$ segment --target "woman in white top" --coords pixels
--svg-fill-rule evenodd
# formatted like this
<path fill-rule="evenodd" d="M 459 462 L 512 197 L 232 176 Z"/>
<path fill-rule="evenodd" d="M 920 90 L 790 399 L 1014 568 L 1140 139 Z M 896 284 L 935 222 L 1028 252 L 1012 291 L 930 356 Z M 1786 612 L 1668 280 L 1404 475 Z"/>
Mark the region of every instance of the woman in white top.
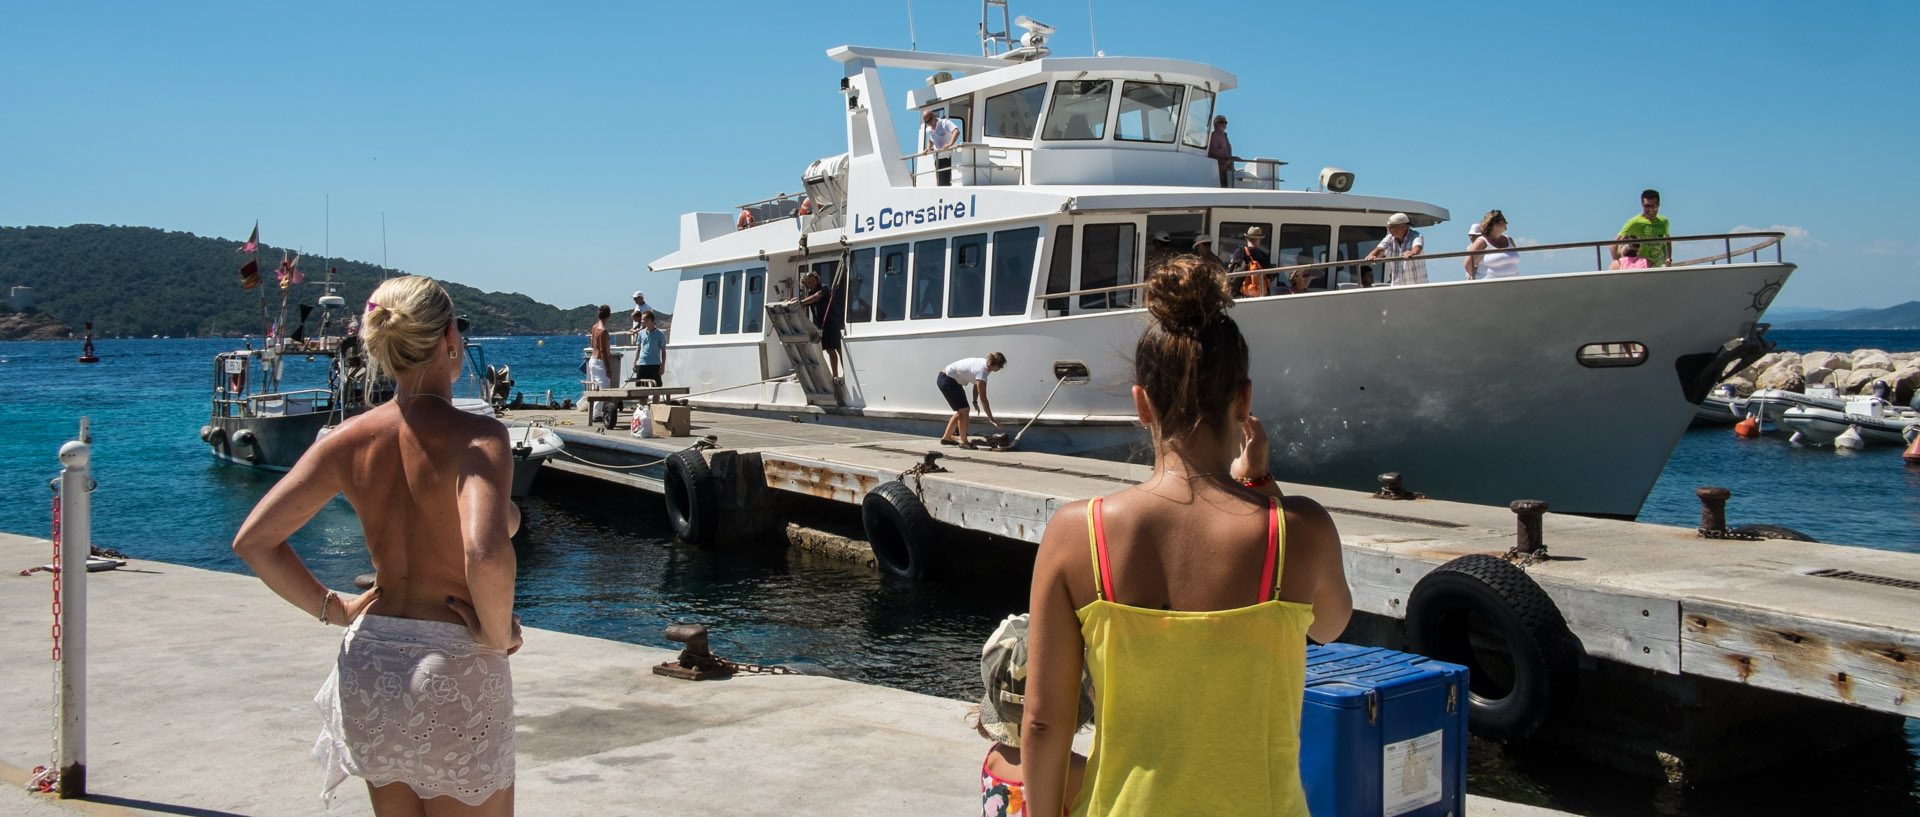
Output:
<path fill-rule="evenodd" d="M 942 444 L 971 449 L 976 447 L 969 435 L 969 422 L 970 414 L 966 390 L 969 386 L 973 389 L 972 404 L 984 410 L 987 418 L 996 428 L 1000 427 L 992 412 L 986 393 L 986 383 L 990 373 L 1003 369 L 1007 359 L 1001 352 L 994 352 L 983 358 L 969 358 L 958 360 L 944 368 L 936 377 L 936 384 L 954 412 L 947 425 L 941 439 Z"/>
<path fill-rule="evenodd" d="M 1467 279 L 1515 277 L 1518 272 L 1518 252 L 1489 252 L 1483 255 L 1467 257 L 1463 263 Z M 1479 225 L 1481 235 L 1467 248 L 1468 252 L 1487 250 L 1511 250 L 1514 245 L 1513 239 L 1506 235 L 1508 224 L 1501 210 L 1496 209 L 1488 212 Z"/>

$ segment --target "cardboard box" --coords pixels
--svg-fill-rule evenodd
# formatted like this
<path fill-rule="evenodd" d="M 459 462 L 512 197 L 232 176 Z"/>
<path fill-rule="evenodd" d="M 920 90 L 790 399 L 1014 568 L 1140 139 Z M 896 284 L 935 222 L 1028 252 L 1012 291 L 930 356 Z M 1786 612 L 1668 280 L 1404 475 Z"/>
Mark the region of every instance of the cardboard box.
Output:
<path fill-rule="evenodd" d="M 656 436 L 665 436 L 680 437 L 691 436 L 690 427 L 690 407 L 657 403 L 647 407 L 652 417 Z"/>

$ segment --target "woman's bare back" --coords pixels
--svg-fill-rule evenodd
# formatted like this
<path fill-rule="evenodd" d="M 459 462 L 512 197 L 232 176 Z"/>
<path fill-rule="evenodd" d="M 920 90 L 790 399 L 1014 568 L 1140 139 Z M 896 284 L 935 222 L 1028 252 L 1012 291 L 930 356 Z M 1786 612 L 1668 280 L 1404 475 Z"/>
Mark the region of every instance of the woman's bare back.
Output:
<path fill-rule="evenodd" d="M 389 404 L 342 424 L 328 439 L 336 467 L 343 469 L 344 493 L 361 520 L 381 594 L 368 611 L 380 615 L 461 623 L 462 617 L 446 605 L 448 597 L 470 600 L 459 491 L 471 448 L 506 444 L 499 422 L 459 411 L 437 396 L 423 394 Z"/>

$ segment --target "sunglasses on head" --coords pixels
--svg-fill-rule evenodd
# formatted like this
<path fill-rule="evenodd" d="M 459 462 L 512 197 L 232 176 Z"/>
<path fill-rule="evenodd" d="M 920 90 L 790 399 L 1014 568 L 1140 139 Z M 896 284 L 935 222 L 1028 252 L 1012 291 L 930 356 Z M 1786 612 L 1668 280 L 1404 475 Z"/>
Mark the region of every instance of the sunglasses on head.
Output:
<path fill-rule="evenodd" d="M 470 328 L 470 319 L 466 316 L 456 316 L 453 320 L 453 324 L 458 334 L 463 336 L 467 334 Z"/>

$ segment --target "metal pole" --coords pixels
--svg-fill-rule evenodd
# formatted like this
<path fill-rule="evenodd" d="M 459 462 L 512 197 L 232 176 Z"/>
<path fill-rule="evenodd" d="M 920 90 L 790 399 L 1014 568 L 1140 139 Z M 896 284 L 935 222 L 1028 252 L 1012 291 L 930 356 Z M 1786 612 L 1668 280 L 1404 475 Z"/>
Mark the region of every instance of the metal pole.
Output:
<path fill-rule="evenodd" d="M 60 483 L 61 570 L 58 576 L 61 605 L 59 673 L 57 755 L 57 794 L 63 798 L 85 796 L 85 777 L 87 564 L 90 553 L 90 444 L 76 439 L 63 445 L 58 456 L 62 464 Z M 87 436 L 86 420 L 82 420 L 81 437 Z"/>

